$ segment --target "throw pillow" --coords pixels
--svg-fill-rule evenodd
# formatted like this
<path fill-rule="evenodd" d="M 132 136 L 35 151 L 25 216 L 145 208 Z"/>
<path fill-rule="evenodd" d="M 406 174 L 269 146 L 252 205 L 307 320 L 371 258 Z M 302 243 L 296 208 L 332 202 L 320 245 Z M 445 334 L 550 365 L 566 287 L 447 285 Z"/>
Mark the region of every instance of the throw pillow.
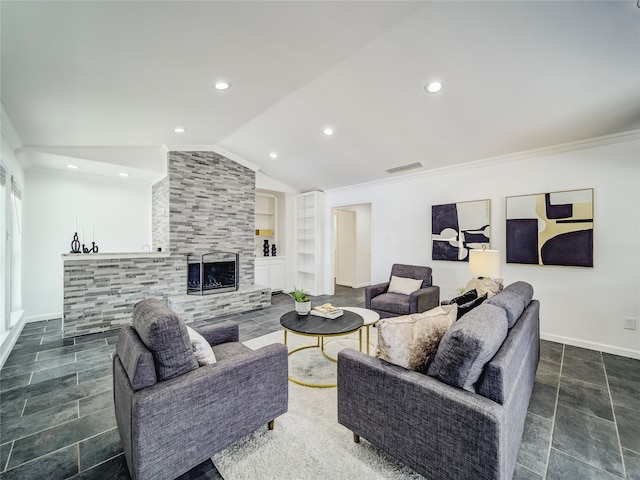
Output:
<path fill-rule="evenodd" d="M 185 373 L 198 367 L 198 363 L 194 355 L 185 323 L 159 299 L 146 299 L 134 305 L 132 325 L 140 338 L 153 355 L 158 380 L 163 381 Z"/>
<path fill-rule="evenodd" d="M 422 284 L 423 280 L 419 280 L 408 278 L 392 276 L 390 282 L 388 289 L 388 293 L 397 293 L 407 295 L 409 295 L 415 291 L 419 290 Z"/>
<path fill-rule="evenodd" d="M 459 305 L 461 305 L 472 301 L 478 298 L 477 290 L 473 289 L 472 289 L 454 298 L 449 302 L 451 303 L 455 303 Z"/>
<path fill-rule="evenodd" d="M 502 279 L 500 278 L 493 279 L 486 277 L 480 277 L 478 278 L 472 278 L 468 283 L 465 290 L 465 293 L 471 290 L 476 289 L 478 297 L 482 296 L 486 293 L 488 293 L 488 297 L 491 297 L 501 291 L 503 287 Z"/>
<path fill-rule="evenodd" d="M 192 349 L 200 366 L 213 364 L 217 362 L 215 355 L 211 346 L 204 337 L 192 328 L 187 325 L 187 329 L 191 342 Z"/>
<path fill-rule="evenodd" d="M 454 324 L 456 318 L 457 304 L 440 306 L 426 312 L 379 320 L 376 326 L 378 331 L 378 340 L 377 357 L 408 369 L 426 372 L 428 364 L 435 354 L 441 339 L 449 327 Z"/>
<path fill-rule="evenodd" d="M 466 303 L 458 305 L 457 319 L 459 319 L 464 315 L 470 311 L 484 302 L 488 297 L 488 293 L 486 293 L 482 296 L 474 299 Z M 475 290 L 472 291 L 475 292 Z"/>
<path fill-rule="evenodd" d="M 452 386 L 475 392 L 475 385 L 478 381 L 486 365 L 494 356 L 504 341 L 508 331 L 506 314 L 504 310 L 494 305 L 485 304 L 476 308 L 460 319 L 444 334 L 437 351 L 428 369 L 428 375 Z"/>

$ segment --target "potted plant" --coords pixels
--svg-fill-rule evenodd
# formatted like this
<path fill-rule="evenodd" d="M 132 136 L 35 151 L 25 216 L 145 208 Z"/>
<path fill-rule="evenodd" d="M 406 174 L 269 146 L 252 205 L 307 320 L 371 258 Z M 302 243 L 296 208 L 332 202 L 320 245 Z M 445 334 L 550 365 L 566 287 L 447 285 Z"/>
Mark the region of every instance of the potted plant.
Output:
<path fill-rule="evenodd" d="M 294 299 L 295 311 L 300 315 L 308 315 L 311 309 L 311 300 L 306 293 L 303 288 L 298 288 L 294 286 L 294 291 L 288 295 Z"/>

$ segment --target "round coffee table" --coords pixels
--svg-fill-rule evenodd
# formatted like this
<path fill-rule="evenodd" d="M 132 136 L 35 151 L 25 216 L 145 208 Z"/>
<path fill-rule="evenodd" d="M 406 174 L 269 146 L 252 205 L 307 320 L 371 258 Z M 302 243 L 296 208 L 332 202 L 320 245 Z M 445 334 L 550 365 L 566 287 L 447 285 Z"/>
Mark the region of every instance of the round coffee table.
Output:
<path fill-rule="evenodd" d="M 299 335 L 317 337 L 317 341 L 316 345 L 309 345 L 296 348 L 290 351 L 289 355 L 308 348 L 319 348 L 324 356 L 328 359 L 335 362 L 335 359 L 327 355 L 324 351 L 324 341 L 325 337 L 343 336 L 357 331 L 361 331 L 364 322 L 363 317 L 356 313 L 345 310 L 342 316 L 333 319 L 329 319 L 312 315 L 301 316 L 295 311 L 288 312 L 281 316 L 280 322 L 284 330 L 284 344 L 287 345 L 287 333 L 291 332 Z M 289 376 L 289 380 L 298 384 L 311 387 L 325 388 L 336 387 L 336 384 L 313 384 L 299 380 Z"/>

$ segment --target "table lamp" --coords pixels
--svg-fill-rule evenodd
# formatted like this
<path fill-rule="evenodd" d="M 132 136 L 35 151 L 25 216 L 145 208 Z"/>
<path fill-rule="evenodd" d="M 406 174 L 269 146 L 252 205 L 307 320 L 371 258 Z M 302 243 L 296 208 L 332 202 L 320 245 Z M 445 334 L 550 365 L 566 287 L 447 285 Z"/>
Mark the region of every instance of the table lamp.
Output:
<path fill-rule="evenodd" d="M 473 249 L 469 251 L 469 271 L 473 277 L 478 277 L 497 278 L 500 274 L 500 252 L 497 250 L 487 250 L 485 245 L 481 249 Z"/>

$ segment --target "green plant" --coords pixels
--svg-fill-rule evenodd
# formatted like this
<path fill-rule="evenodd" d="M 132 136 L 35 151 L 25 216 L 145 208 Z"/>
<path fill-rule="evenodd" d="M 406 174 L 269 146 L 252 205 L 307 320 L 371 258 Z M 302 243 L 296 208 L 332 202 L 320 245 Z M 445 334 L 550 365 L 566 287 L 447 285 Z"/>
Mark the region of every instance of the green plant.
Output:
<path fill-rule="evenodd" d="M 304 290 L 303 288 L 298 288 L 294 286 L 294 291 L 288 294 L 297 302 L 305 302 L 310 301 L 310 299 L 307 294 Z"/>

